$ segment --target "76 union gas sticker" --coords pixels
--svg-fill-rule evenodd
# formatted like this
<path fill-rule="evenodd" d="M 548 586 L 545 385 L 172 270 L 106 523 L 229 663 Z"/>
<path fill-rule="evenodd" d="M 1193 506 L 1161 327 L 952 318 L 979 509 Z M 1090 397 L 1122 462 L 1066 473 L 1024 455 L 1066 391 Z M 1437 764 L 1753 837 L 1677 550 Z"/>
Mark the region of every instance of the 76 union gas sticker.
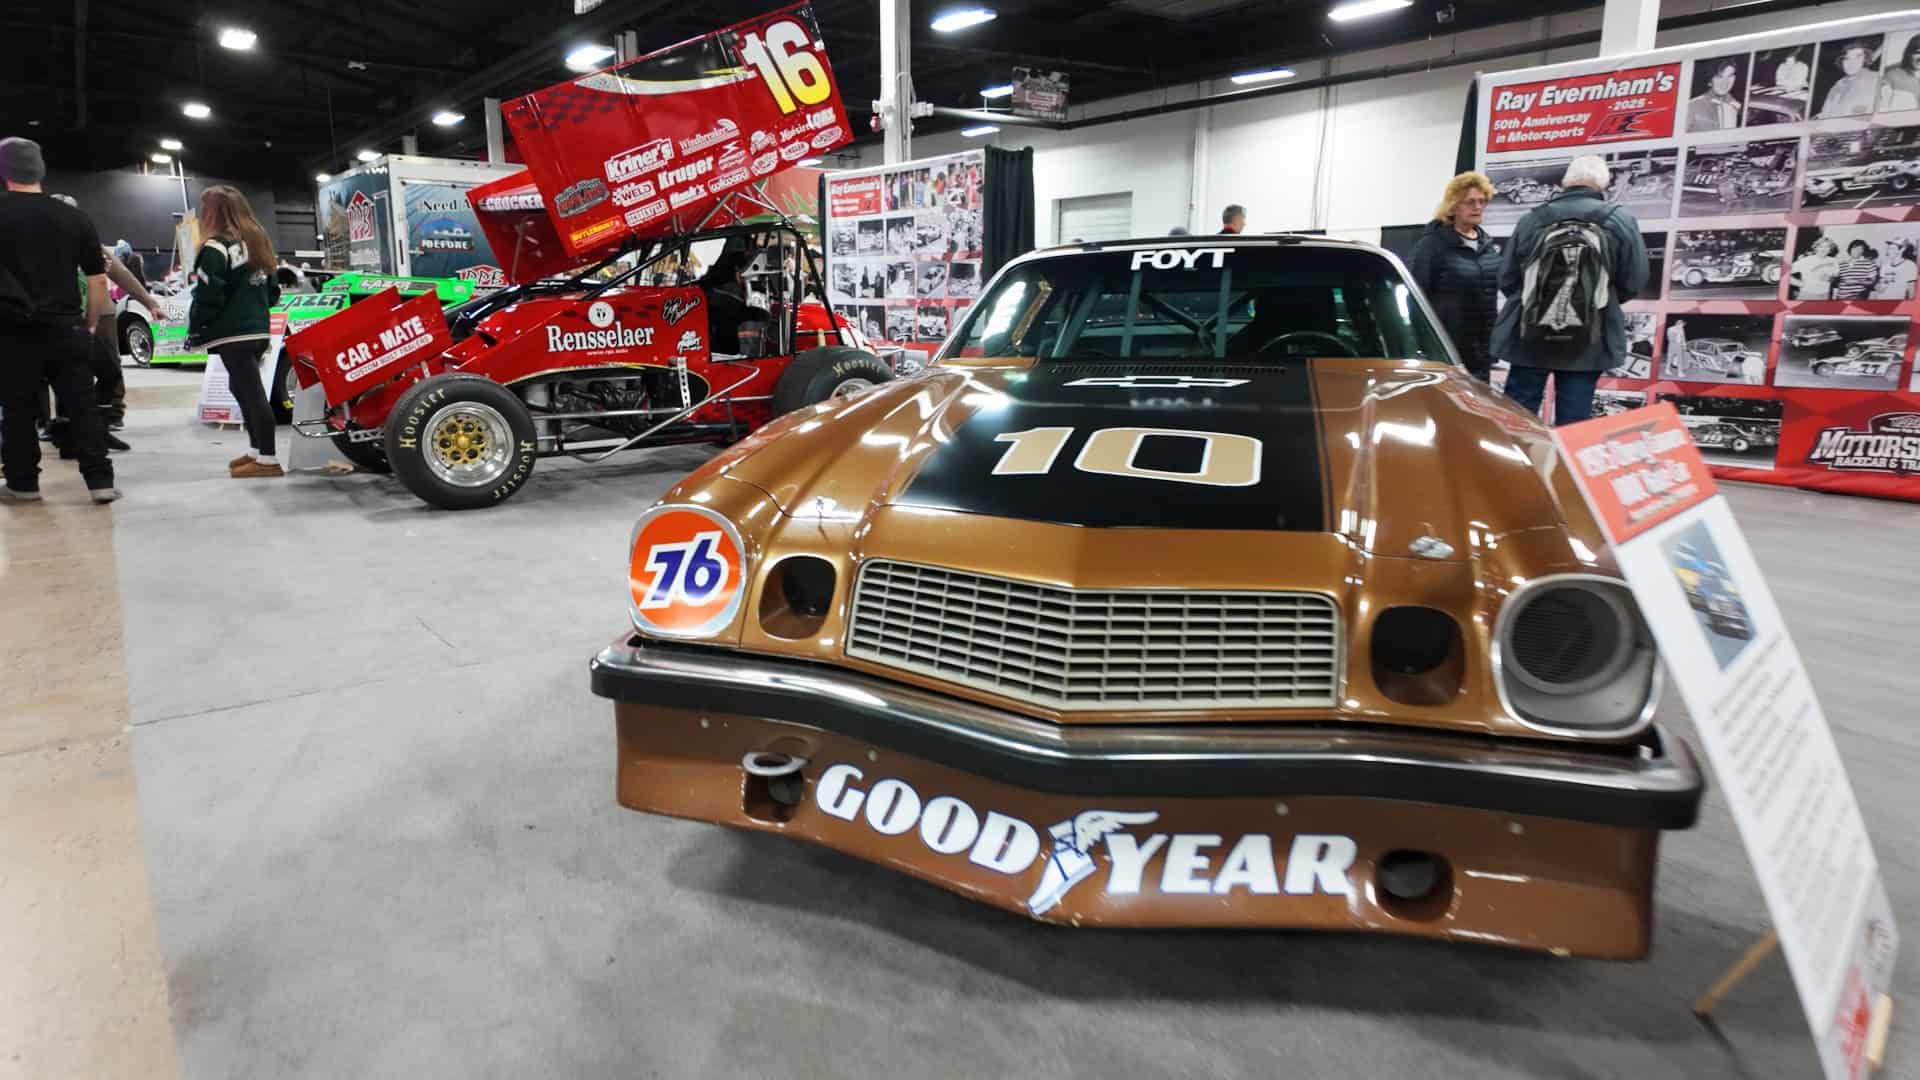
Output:
<path fill-rule="evenodd" d="M 733 526 L 724 517 L 695 506 L 660 506 L 647 511 L 636 527 L 630 558 L 630 608 L 635 625 L 643 631 L 664 636 L 706 636 L 720 631 L 733 621 L 745 594 L 743 545 Z"/>

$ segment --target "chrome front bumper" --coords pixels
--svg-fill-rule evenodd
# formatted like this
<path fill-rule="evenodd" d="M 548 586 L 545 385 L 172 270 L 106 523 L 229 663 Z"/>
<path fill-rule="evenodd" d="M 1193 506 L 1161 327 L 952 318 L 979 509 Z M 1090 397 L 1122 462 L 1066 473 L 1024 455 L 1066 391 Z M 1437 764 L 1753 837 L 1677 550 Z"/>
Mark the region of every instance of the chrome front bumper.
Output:
<path fill-rule="evenodd" d="M 1687 745 L 1654 727 L 1633 747 L 1600 747 L 1339 724 L 1190 723 L 1064 726 L 839 668 L 720 649 L 652 643 L 628 636 L 605 648 L 590 664 L 593 692 L 614 702 L 775 720 L 809 726 L 1037 792 L 1124 797 L 1347 796 L 1427 803 L 1639 829 L 1684 829 L 1694 824 L 1705 784 Z"/>

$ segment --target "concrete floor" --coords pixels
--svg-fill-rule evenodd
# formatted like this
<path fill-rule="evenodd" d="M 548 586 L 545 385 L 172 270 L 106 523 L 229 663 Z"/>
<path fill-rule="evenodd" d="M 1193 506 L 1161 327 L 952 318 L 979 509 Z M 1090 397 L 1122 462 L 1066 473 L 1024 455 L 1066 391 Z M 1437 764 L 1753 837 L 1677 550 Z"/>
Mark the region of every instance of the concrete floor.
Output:
<path fill-rule="evenodd" d="M 34 970 L 0 977 L 13 1022 L 0 1017 L 0 1076 L 168 1075 L 199 1077 L 496 1076 L 689 1076 L 1810 1077 L 1817 1069 L 1784 963 L 1773 958 L 1723 1006 L 1719 1035 L 1691 1019 L 1687 1003 L 1765 929 L 1765 910 L 1722 801 L 1712 797 L 1696 830 L 1670 836 L 1662 861 L 1656 952 L 1647 964 L 1617 965 L 1357 935 L 1073 932 L 1025 922 L 840 855 L 772 838 L 637 815 L 613 804 L 610 708 L 587 691 L 585 660 L 624 626 L 624 549 L 635 514 L 706 453 L 682 448 L 595 468 L 542 462 L 530 487 L 502 509 L 466 514 L 433 513 L 389 479 L 359 475 L 234 482 L 219 471 L 241 437 L 188 425 L 177 390 L 198 377 L 144 372 L 119 469 L 126 499 L 108 511 L 79 506 L 75 477 L 49 478 L 60 521 L 111 534 L 134 774 L 89 764 L 84 777 L 121 784 L 124 805 L 106 826 L 63 823 L 62 848 L 91 845 L 116 870 L 1 866 L 0 933 L 22 903 L 57 940 L 73 892 L 117 896 L 134 943 L 130 961 L 89 951 L 84 937 L 45 946 Z M 1920 507 L 1749 487 L 1729 490 L 1821 691 L 1907 931 L 1889 1076 L 1920 1076 L 1920 871 L 1912 838 L 1920 763 L 1913 642 L 1920 637 Z M 11 807 L 58 817 L 52 759 L 128 738 L 89 708 L 95 726 L 0 743 L 0 856 L 32 847 Z M 102 1065 L 82 1056 L 93 1010 L 151 1024 L 170 1008 L 174 1045 L 141 1044 Z M 54 969 L 66 948 L 114 1007 L 90 1010 Z M 15 550 L 50 527 L 10 521 L 0 534 Z M 28 646 L 3 638 L 10 672 Z M 102 1018 L 94 1041 L 127 1041 Z"/>

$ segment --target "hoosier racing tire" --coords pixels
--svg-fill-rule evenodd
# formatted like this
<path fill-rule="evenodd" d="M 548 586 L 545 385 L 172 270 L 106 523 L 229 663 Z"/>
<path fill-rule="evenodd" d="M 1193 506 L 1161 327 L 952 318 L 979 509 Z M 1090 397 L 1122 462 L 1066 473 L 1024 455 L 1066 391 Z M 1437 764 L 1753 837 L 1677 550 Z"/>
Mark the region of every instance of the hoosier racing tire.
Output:
<path fill-rule="evenodd" d="M 772 398 L 772 411 L 775 416 L 785 415 L 797 409 L 834 398 L 850 396 L 892 379 L 894 374 L 877 356 L 859 349 L 845 346 L 825 346 L 797 354 L 777 379 Z"/>
<path fill-rule="evenodd" d="M 386 422 L 385 455 L 394 473 L 416 496 L 441 509 L 466 511 L 495 505 L 513 496 L 531 477 L 538 454 L 534 422 L 521 400 L 504 386 L 478 375 L 440 374 L 421 381 L 402 395 Z"/>

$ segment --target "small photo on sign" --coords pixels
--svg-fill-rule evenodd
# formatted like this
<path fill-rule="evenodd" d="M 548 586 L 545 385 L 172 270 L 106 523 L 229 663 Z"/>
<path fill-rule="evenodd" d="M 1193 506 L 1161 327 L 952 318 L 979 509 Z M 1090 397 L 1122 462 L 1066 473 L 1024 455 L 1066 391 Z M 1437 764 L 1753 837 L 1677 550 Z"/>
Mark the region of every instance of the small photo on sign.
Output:
<path fill-rule="evenodd" d="M 948 314 L 947 308 L 941 305 L 923 304 L 917 308 L 915 317 L 916 339 L 921 342 L 938 343 L 944 341 L 949 331 Z"/>
<path fill-rule="evenodd" d="M 1483 222 L 1490 227 L 1513 226 L 1529 211 L 1552 198 L 1558 192 L 1571 157 L 1560 157 L 1507 163 L 1488 167 L 1487 174 L 1495 189 L 1494 195 L 1484 214 Z"/>
<path fill-rule="evenodd" d="M 915 340 L 915 308 L 911 305 L 889 305 L 886 309 L 886 327 L 885 340 L 896 342 L 910 342 Z"/>
<path fill-rule="evenodd" d="M 1910 112 L 1920 110 L 1920 31 L 1909 29 L 1893 31 L 1886 35 L 1882 63 L 1881 87 L 1878 108 L 1879 113 Z"/>
<path fill-rule="evenodd" d="M 1790 315 L 1785 320 L 1775 386 L 1811 388 L 1891 391 L 1899 388 L 1899 376 L 1907 351 L 1909 326 L 1907 316 L 1881 317 Z"/>
<path fill-rule="evenodd" d="M 1724 672 L 1756 636 L 1751 614 L 1726 566 L 1706 521 L 1700 521 L 1662 543 L 1662 549 L 1692 612 L 1720 669 Z"/>
<path fill-rule="evenodd" d="M 853 222 L 836 222 L 831 229 L 829 253 L 835 257 L 843 257 L 855 255 L 857 250 L 856 229 Z"/>
<path fill-rule="evenodd" d="M 1790 268 L 1789 297 L 1798 300 L 1893 301 L 1914 299 L 1920 264 L 1920 223 L 1878 223 L 1864 225 L 1804 226 L 1796 231 L 1794 259 Z"/>
<path fill-rule="evenodd" d="M 900 256 L 912 255 L 914 240 L 914 218 L 910 215 L 898 215 L 886 219 L 886 254 Z"/>
<path fill-rule="evenodd" d="M 1695 146 L 1689 147 L 1680 202 L 1680 217 L 1709 217 L 1734 214 L 1786 212 L 1791 209 L 1799 145 L 1797 138 Z"/>
<path fill-rule="evenodd" d="M 1659 316 L 1655 313 L 1647 311 L 1627 311 L 1626 316 L 1629 348 L 1626 362 L 1605 372 L 1608 377 L 1620 379 L 1651 379 L 1655 335 Z"/>
<path fill-rule="evenodd" d="M 1875 127 L 1862 131 L 1811 135 L 1801 186 L 1802 208 L 1860 208 L 1875 206 L 1920 204 L 1920 126 Z"/>
<path fill-rule="evenodd" d="M 833 263 L 830 273 L 831 290 L 836 297 L 853 298 L 860 295 L 858 287 L 862 268 L 852 263 L 841 261 Z"/>
<path fill-rule="evenodd" d="M 1718 315 L 1679 313 L 1667 315 L 1665 348 L 1662 355 L 1661 377 L 1666 380 L 1754 385 L 1764 384 L 1774 319 L 1772 315 Z"/>
<path fill-rule="evenodd" d="M 1778 299 L 1784 271 L 1786 228 L 1724 229 L 1675 232 L 1666 270 L 1671 283 L 1667 294 L 1674 298 L 1701 299 Z"/>
<path fill-rule="evenodd" d="M 1813 101 L 1815 120 L 1868 116 L 1879 108 L 1883 35 L 1865 35 L 1859 37 L 1834 39 L 1820 43 L 1815 77 Z"/>
<path fill-rule="evenodd" d="M 1686 105 L 1686 130 L 1692 133 L 1732 130 L 1745 125 L 1745 104 L 1753 55 L 1742 53 L 1694 60 L 1691 95 Z"/>
<path fill-rule="evenodd" d="M 909 260 L 892 261 L 886 265 L 886 283 L 885 296 L 890 299 L 911 299 L 914 294 L 914 263 Z"/>
<path fill-rule="evenodd" d="M 1606 193 L 1610 202 L 1623 206 L 1639 218 L 1650 220 L 1671 218 L 1674 212 L 1674 199 L 1679 151 L 1675 147 L 1657 150 L 1614 153 L 1605 156 L 1612 176 Z"/>
<path fill-rule="evenodd" d="M 981 263 L 972 261 L 956 261 L 951 265 L 948 284 L 948 295 L 953 298 L 970 299 L 978 296 L 981 283 L 980 278 Z"/>
<path fill-rule="evenodd" d="M 1815 46 L 1812 42 L 1759 51 L 1755 54 L 1747 105 L 1746 121 L 1749 126 L 1798 123 L 1806 119 L 1810 97 Z"/>
<path fill-rule="evenodd" d="M 1593 417 L 1610 416 L 1640 408 L 1647 404 L 1646 393 L 1642 391 L 1628 391 L 1605 389 L 1596 390 L 1593 405 Z"/>
<path fill-rule="evenodd" d="M 885 227 L 882 220 L 877 218 L 857 221 L 857 236 L 856 253 L 862 255 L 876 255 L 883 254 L 885 250 Z"/>
<path fill-rule="evenodd" d="M 947 214 L 946 227 L 949 244 L 947 254 L 954 258 L 979 258 L 983 256 L 984 242 L 981 211 L 977 209 L 950 209 Z"/>
<path fill-rule="evenodd" d="M 1655 401 L 1673 403 L 1706 462 L 1728 467 L 1768 470 L 1774 469 L 1781 428 L 1782 406 L 1778 399 L 1658 394 Z"/>
<path fill-rule="evenodd" d="M 920 299 L 942 299 L 947 295 L 948 263 L 936 261 L 925 261 L 918 264 L 915 285 L 915 295 Z"/>
<path fill-rule="evenodd" d="M 854 310 L 856 321 L 863 335 L 872 340 L 886 340 L 885 309 L 882 305 L 867 304 L 857 306 Z"/>
<path fill-rule="evenodd" d="M 914 253 L 920 258 L 942 258 L 948 253 L 947 219 L 945 213 L 936 211 L 917 215 L 914 219 Z"/>

